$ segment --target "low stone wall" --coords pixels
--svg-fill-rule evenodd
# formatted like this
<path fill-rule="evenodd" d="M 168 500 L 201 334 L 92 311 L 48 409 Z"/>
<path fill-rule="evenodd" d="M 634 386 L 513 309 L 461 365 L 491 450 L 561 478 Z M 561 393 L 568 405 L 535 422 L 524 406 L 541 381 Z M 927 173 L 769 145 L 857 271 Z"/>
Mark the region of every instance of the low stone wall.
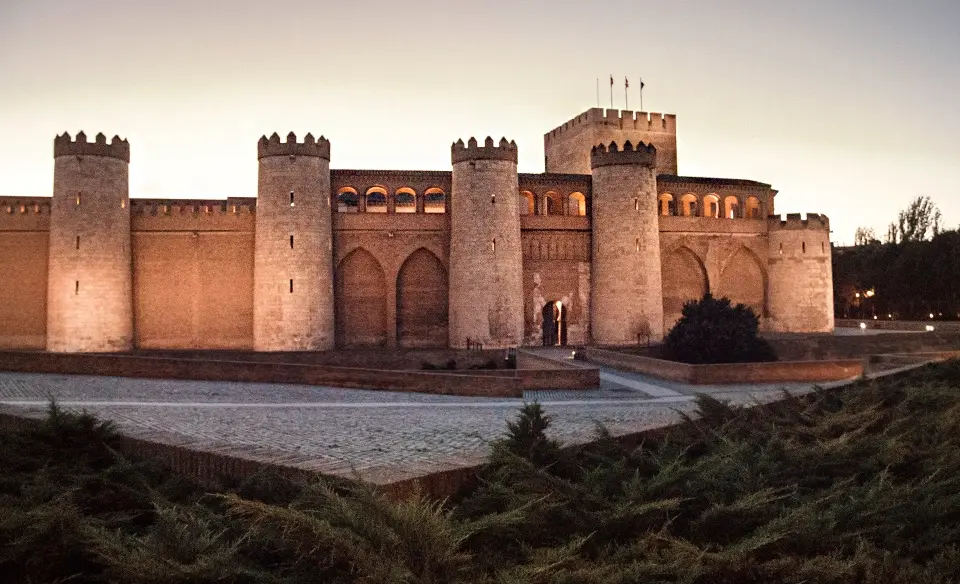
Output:
<path fill-rule="evenodd" d="M 595 389 L 599 387 L 599 369 L 556 362 L 520 351 L 518 355 L 518 369 L 435 371 L 384 370 L 295 363 L 259 361 L 243 361 L 120 354 L 70 354 L 23 351 L 0 351 L 0 370 L 37 373 L 55 373 L 165 379 L 282 383 L 439 394 L 488 397 L 522 397 L 523 390 L 546 389 Z"/>
<path fill-rule="evenodd" d="M 960 333 L 943 332 L 938 331 L 910 333 L 906 332 L 893 334 L 811 335 L 794 335 L 771 338 L 767 339 L 781 359 L 796 361 L 820 359 L 840 359 L 861 358 L 876 354 L 919 353 L 946 351 L 960 349 Z"/>
<path fill-rule="evenodd" d="M 863 361 L 858 359 L 818 361 L 783 361 L 756 363 L 694 365 L 595 348 L 586 348 L 578 351 L 577 356 L 591 362 L 670 380 L 699 385 L 721 384 L 838 381 L 862 376 L 864 369 Z"/>
<path fill-rule="evenodd" d="M 873 330 L 907 331 L 916 332 L 925 332 L 927 326 L 933 326 L 935 332 L 952 333 L 960 333 L 960 321 L 939 321 L 935 320 L 923 321 L 882 320 L 880 319 L 875 320 L 871 319 L 837 319 L 835 322 L 835 327 L 840 328 L 859 328 L 860 323 L 866 324 L 866 330 Z"/>
<path fill-rule="evenodd" d="M 0 351 L 0 370 L 6 371 L 113 376 L 142 378 L 281 383 L 456 395 L 495 397 L 522 397 L 523 373 L 515 370 L 500 370 L 500 375 L 475 375 L 464 372 L 395 371 L 284 363 L 206 360 L 103 354 L 69 354 L 17 351 Z"/>

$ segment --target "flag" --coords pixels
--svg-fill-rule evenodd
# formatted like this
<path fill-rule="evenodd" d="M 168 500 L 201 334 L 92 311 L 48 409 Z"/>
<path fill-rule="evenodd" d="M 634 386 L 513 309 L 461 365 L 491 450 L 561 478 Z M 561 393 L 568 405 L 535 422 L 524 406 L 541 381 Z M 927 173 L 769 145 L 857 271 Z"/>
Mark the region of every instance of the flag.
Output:
<path fill-rule="evenodd" d="M 625 77 L 625 88 L 629 88 L 629 82 L 627 77 Z"/>
<path fill-rule="evenodd" d="M 611 88 L 614 84 L 614 79 L 612 73 L 610 76 L 610 82 Z"/>
<path fill-rule="evenodd" d="M 641 91 L 643 89 L 645 85 L 641 78 L 640 83 L 640 87 Z"/>

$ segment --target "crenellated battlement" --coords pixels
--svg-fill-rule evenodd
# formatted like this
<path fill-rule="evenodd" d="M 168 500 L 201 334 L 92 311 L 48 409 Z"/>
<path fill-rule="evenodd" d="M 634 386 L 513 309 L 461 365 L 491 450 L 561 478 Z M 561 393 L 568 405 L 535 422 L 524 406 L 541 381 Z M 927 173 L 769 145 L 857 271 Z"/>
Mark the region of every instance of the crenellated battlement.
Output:
<path fill-rule="evenodd" d="M 651 112 L 634 112 L 630 110 L 623 110 L 596 108 L 591 108 L 547 133 L 544 138 L 546 143 L 561 137 L 566 133 L 578 129 L 582 126 L 592 124 L 608 126 L 613 126 L 619 129 L 661 133 L 676 135 L 676 115 Z"/>
<path fill-rule="evenodd" d="M 234 215 L 241 215 L 255 213 L 255 204 L 245 203 L 239 203 L 229 200 L 201 201 L 169 201 L 153 199 L 132 199 L 130 202 L 132 215 L 147 216 L 167 216 L 176 217 L 188 215 L 200 216 L 207 215 L 227 216 Z"/>
<path fill-rule="evenodd" d="M 786 215 L 786 219 L 782 219 L 780 215 L 771 215 L 767 218 L 769 230 L 806 230 L 829 231 L 829 218 L 825 215 L 814 213 L 806 213 L 806 219 L 802 219 L 802 214 L 798 213 L 791 213 Z"/>
<path fill-rule="evenodd" d="M 472 137 L 464 144 L 462 138 L 451 145 L 452 164 L 465 161 L 482 159 L 493 160 L 502 160 L 517 163 L 518 159 L 517 144 L 513 141 L 508 142 L 504 136 L 496 146 L 492 137 L 487 136 L 483 146 L 479 146 L 476 138 Z"/>
<path fill-rule="evenodd" d="M 4 197 L 0 199 L 0 213 L 7 215 L 50 215 L 51 199 L 47 198 L 35 198 L 31 197 L 25 198 L 18 198 Z"/>
<path fill-rule="evenodd" d="M 69 156 L 81 156 L 86 155 L 108 157 L 119 159 L 129 163 L 130 159 L 130 153 L 129 144 L 126 139 L 120 139 L 116 134 L 108 145 L 106 137 L 102 132 L 97 134 L 94 142 L 89 142 L 85 133 L 81 130 L 73 141 L 67 132 L 54 138 L 54 157 Z"/>
<path fill-rule="evenodd" d="M 330 143 L 323 135 L 315 140 L 311 133 L 306 134 L 302 143 L 297 142 L 297 138 L 295 132 L 290 132 L 287 136 L 287 142 L 282 142 L 278 134 L 274 132 L 269 138 L 262 136 L 258 143 L 258 160 L 270 156 L 310 156 L 330 160 Z"/>
<path fill-rule="evenodd" d="M 594 146 L 591 150 L 591 168 L 596 168 L 602 166 L 627 165 L 640 165 L 655 168 L 656 164 L 656 149 L 652 144 L 648 145 L 640 141 L 636 147 L 628 140 L 620 148 L 614 141 L 607 145 L 602 144 Z"/>

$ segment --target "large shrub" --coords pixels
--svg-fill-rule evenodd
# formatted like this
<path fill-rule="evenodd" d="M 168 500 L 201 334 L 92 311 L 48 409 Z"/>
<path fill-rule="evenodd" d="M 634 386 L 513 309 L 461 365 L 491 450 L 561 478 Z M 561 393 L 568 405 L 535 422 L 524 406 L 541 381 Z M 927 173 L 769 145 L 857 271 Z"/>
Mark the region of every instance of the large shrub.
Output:
<path fill-rule="evenodd" d="M 693 364 L 774 361 L 776 357 L 772 348 L 766 341 L 758 337 L 758 318 L 750 308 L 742 304 L 732 305 L 728 298 L 715 298 L 709 292 L 701 299 L 688 302 L 684 305 L 681 318 L 668 334 L 664 343 L 664 356 L 669 359 Z"/>

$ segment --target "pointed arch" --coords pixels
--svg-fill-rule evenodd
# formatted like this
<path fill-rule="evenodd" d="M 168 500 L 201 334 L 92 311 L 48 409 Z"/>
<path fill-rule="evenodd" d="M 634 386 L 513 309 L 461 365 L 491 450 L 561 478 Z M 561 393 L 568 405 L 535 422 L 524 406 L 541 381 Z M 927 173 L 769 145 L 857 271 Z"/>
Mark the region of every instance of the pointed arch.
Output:
<path fill-rule="evenodd" d="M 402 347 L 446 347 L 448 343 L 448 279 L 446 270 L 437 256 L 422 246 L 409 255 L 403 263 L 398 273 L 396 285 L 396 326 L 398 343 Z"/>
<path fill-rule="evenodd" d="M 756 254 L 742 245 L 730 255 L 719 276 L 714 297 L 728 297 L 733 304 L 742 303 L 752 308 L 758 317 L 764 316 L 766 303 L 766 274 L 762 263 Z"/>
<path fill-rule="evenodd" d="M 337 267 L 335 277 L 335 297 L 336 337 L 338 345 L 347 347 L 352 346 L 376 346 L 385 344 L 387 339 L 386 306 L 386 279 L 381 265 L 370 252 L 362 248 L 357 248 L 344 257 Z"/>
<path fill-rule="evenodd" d="M 683 306 L 687 301 L 700 299 L 709 289 L 709 283 L 706 269 L 702 261 L 692 250 L 685 246 L 681 246 L 664 255 L 661 262 L 662 266 L 664 330 L 669 331 L 680 317 Z"/>

